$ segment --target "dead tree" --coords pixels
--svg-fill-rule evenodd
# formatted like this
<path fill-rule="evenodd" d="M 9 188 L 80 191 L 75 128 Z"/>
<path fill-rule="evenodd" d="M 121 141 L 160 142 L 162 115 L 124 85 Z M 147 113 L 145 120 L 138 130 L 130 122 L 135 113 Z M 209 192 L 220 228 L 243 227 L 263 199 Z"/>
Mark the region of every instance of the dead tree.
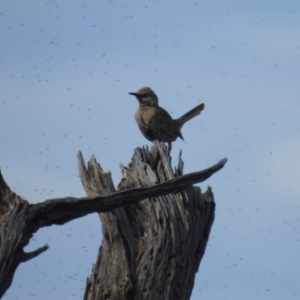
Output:
<path fill-rule="evenodd" d="M 20 263 L 32 259 L 48 249 L 48 244 L 28 254 L 23 250 L 34 233 L 42 227 L 65 223 L 93 212 L 99 212 L 103 228 L 103 239 L 97 260 L 93 268 L 92 274 L 87 283 L 84 299 L 189 299 L 192 289 L 195 275 L 204 252 L 214 217 L 215 204 L 210 187 L 203 195 L 198 187 L 191 187 L 196 183 L 202 182 L 223 167 L 227 159 L 222 160 L 210 168 L 182 176 L 183 164 L 181 157 L 174 173 L 170 166 L 170 158 L 164 147 L 156 142 L 151 150 L 138 148 L 135 150 L 132 161 L 128 167 L 121 166 L 123 177 L 116 192 L 110 174 L 104 172 L 93 156 L 86 168 L 81 153 L 78 154 L 80 176 L 88 197 L 82 198 L 67 197 L 47 200 L 36 204 L 32 204 L 13 193 L 0 174 L 0 298 L 11 284 L 15 271 Z"/>

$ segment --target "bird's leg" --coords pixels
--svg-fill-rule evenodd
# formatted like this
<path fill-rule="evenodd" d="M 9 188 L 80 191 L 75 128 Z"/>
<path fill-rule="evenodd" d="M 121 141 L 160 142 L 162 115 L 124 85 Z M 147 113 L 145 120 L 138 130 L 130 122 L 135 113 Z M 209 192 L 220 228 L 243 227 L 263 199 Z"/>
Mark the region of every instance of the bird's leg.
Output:
<path fill-rule="evenodd" d="M 172 143 L 170 142 L 168 142 L 168 152 L 169 156 L 172 148 Z"/>

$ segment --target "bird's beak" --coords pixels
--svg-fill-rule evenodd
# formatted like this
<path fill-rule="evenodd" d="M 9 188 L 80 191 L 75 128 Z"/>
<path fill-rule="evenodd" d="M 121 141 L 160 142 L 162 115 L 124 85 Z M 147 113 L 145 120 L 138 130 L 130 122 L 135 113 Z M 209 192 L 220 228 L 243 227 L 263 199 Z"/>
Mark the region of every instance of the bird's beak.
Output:
<path fill-rule="evenodd" d="M 129 94 L 135 96 L 137 96 L 137 93 L 130 92 Z"/>

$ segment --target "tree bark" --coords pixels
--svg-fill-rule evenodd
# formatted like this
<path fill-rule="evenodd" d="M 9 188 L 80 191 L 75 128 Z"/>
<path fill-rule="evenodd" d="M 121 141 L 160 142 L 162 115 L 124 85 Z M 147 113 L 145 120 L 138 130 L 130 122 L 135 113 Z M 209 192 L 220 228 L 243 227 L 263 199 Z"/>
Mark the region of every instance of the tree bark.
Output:
<path fill-rule="evenodd" d="M 96 262 L 93 268 L 91 277 L 88 278 L 84 298 L 85 300 L 124 299 L 146 300 L 189 299 L 193 288 L 195 276 L 204 253 L 214 218 L 215 202 L 210 186 L 203 195 L 199 187 L 189 187 L 180 192 L 157 197 L 149 197 L 147 201 L 143 201 L 112 210 L 111 212 L 99 214 L 102 223 L 103 239 Z M 171 159 L 166 149 L 156 142 L 151 150 L 136 148 L 129 167 L 120 166 L 123 176 L 117 190 L 154 186 L 182 175 L 183 169 L 183 162 L 180 156 L 178 166 L 173 173 L 170 164 Z M 98 163 L 93 158 L 85 169 L 84 164 L 80 165 L 80 176 L 86 192 L 90 196 L 103 195 L 115 192 L 110 173 L 104 172 Z"/>
<path fill-rule="evenodd" d="M 42 227 L 65 223 L 93 212 L 100 212 L 103 223 L 103 243 L 100 257 L 94 268 L 96 274 L 89 279 L 85 299 L 134 299 L 129 297 L 137 296 L 139 300 L 144 298 L 145 289 L 155 287 L 158 272 L 165 264 L 164 254 L 173 263 L 161 272 L 165 282 L 170 282 L 170 276 L 176 278 L 174 263 L 185 271 L 196 266 L 184 257 L 179 265 L 177 252 L 184 254 L 180 248 L 174 248 L 181 245 L 198 247 L 195 258 L 202 256 L 204 250 L 199 243 L 199 238 L 192 243 L 188 233 L 185 237 L 184 232 L 193 232 L 204 226 L 199 233 L 206 232 L 203 238 L 202 245 L 206 243 L 212 220 L 214 203 L 210 188 L 205 194 L 201 196 L 198 188 L 188 189 L 182 193 L 166 196 L 171 193 L 177 193 L 196 183 L 203 181 L 222 168 L 228 159 L 223 159 L 213 166 L 204 170 L 182 176 L 182 167 L 178 168 L 174 174 L 171 170 L 169 163 L 169 158 L 158 143 L 151 151 L 144 149 L 136 149 L 130 168 L 121 167 L 124 176 L 116 193 L 109 173 L 104 173 L 94 157 L 88 164 L 88 169 L 85 168 L 82 153 L 78 154 L 80 176 L 90 197 L 78 198 L 71 197 L 51 199 L 35 204 L 31 204 L 11 191 L 0 171 L 0 299 L 10 286 L 15 272 L 20 263 L 32 259 L 48 249 L 48 244 L 31 252 L 25 252 L 23 249 L 29 242 L 34 233 Z M 206 216 L 207 222 L 201 221 L 198 225 L 196 217 L 201 214 Z M 150 269 L 152 273 L 151 282 L 146 278 L 138 277 L 150 274 Z M 149 242 L 161 243 L 163 241 L 168 241 L 158 247 L 155 243 L 150 247 Z M 115 282 L 104 281 L 102 273 Z M 204 198 L 196 205 L 196 201 L 190 199 Z M 146 261 L 149 257 L 149 264 L 141 263 Z M 169 242 L 164 236 L 171 237 Z M 101 278 L 101 286 L 97 280 Z M 136 205 L 140 201 L 144 204 Z M 197 211 L 196 215 L 191 209 Z M 102 283 L 109 284 L 105 287 Z M 191 280 L 185 283 L 191 284 Z M 93 298 L 94 294 L 99 296 Z M 148 198 L 148 201 L 141 201 Z"/>

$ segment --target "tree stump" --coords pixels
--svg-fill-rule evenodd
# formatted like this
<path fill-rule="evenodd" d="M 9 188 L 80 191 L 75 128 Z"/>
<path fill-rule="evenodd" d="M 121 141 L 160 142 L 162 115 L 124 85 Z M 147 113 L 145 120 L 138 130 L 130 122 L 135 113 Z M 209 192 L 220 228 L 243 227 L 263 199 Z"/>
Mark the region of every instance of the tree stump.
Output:
<path fill-rule="evenodd" d="M 61 225 L 77 218 L 96 212 L 100 213 L 103 229 L 103 240 L 93 272 L 87 283 L 84 300 L 111 299 L 188 299 L 191 293 L 195 275 L 204 252 L 213 220 L 215 205 L 210 187 L 203 195 L 198 187 L 190 187 L 194 184 L 204 181 L 224 166 L 227 160 L 223 159 L 216 164 L 204 170 L 188 174 L 182 175 L 183 163 L 180 157 L 178 166 L 173 173 L 170 164 L 170 156 L 164 147 L 156 142 L 152 148 L 137 148 L 128 167 L 121 166 L 123 177 L 116 192 L 110 174 L 103 171 L 95 158 L 91 159 L 86 169 L 81 152 L 78 156 L 80 176 L 88 197 L 80 198 L 70 197 L 50 199 L 32 205 L 11 191 L 0 171 L 0 299 L 10 286 L 15 272 L 20 263 L 34 258 L 48 249 L 48 244 L 30 252 L 25 252 L 24 248 L 29 242 L 34 233 L 44 226 Z"/>
<path fill-rule="evenodd" d="M 84 297 L 85 300 L 124 299 L 146 300 L 189 299 L 193 288 L 195 276 L 204 253 L 214 218 L 215 202 L 210 186 L 204 194 L 198 186 L 187 188 L 180 192 L 152 198 L 115 209 L 110 212 L 99 214 L 102 223 L 103 239 L 96 262 L 93 268 L 91 277 L 87 281 L 86 289 Z M 165 147 L 156 142 L 150 151 L 147 147 L 136 149 L 129 167 L 121 166 L 123 177 L 117 189 L 120 191 L 140 187 L 149 187 L 169 180 L 182 175 L 183 171 L 183 162 L 180 156 L 178 166 L 174 172 L 169 164 L 171 159 Z M 105 172 L 93 157 L 86 168 L 83 161 L 79 162 L 81 180 L 88 196 L 104 195 L 116 192 L 109 172 Z"/>

